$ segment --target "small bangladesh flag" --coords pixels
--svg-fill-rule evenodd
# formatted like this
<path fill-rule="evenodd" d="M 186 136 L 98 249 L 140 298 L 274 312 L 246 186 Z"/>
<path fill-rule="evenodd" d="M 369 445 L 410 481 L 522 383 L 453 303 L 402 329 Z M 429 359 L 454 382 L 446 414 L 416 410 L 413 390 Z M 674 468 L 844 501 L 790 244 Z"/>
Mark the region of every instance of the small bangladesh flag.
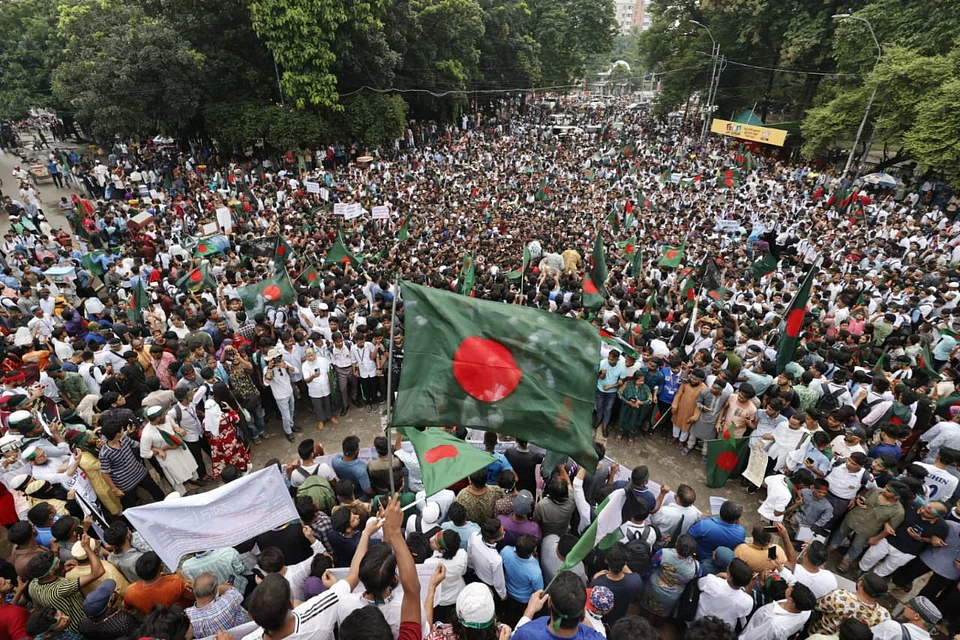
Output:
<path fill-rule="evenodd" d="M 666 267 L 677 268 L 682 262 L 685 250 L 686 240 L 678 247 L 668 245 L 663 247 L 661 259 L 659 260 L 658 265 Z"/>
<path fill-rule="evenodd" d="M 281 270 L 273 276 L 262 280 L 256 283 L 237 288 L 237 295 L 241 300 L 248 314 L 253 314 L 265 312 L 267 308 L 277 308 L 287 306 L 295 301 L 296 295 L 292 281 L 285 270 Z"/>
<path fill-rule="evenodd" d="M 934 367 L 934 361 L 928 345 L 924 343 L 921 352 L 918 356 L 918 361 L 919 369 L 929 377 L 936 379 L 940 379 L 940 375 Z"/>
<path fill-rule="evenodd" d="M 144 286 L 141 277 L 132 289 L 130 306 L 129 317 L 135 324 L 140 324 L 142 317 L 142 312 L 150 306 L 151 302 L 149 295 Z"/>
<path fill-rule="evenodd" d="M 817 274 L 822 260 L 818 258 L 807 274 L 784 317 L 783 330 L 777 349 L 776 369 L 779 374 L 792 360 L 799 343 L 799 339 L 806 313 L 806 306 L 809 299 L 813 281 Z"/>
<path fill-rule="evenodd" d="M 475 297 L 474 289 L 476 278 L 474 261 L 469 252 L 464 255 L 461 271 L 458 278 L 458 293 L 472 297 Z"/>
<path fill-rule="evenodd" d="M 281 234 L 278 238 L 275 252 L 274 261 L 279 264 L 286 264 L 294 257 L 295 253 L 291 246 Z"/>
<path fill-rule="evenodd" d="M 960 393 L 955 393 L 942 399 L 938 400 L 935 411 L 935 415 L 946 418 L 951 418 L 951 410 L 960 404 Z"/>
<path fill-rule="evenodd" d="M 456 425 L 506 434 L 571 457 L 586 468 L 595 468 L 597 461 L 591 430 L 596 382 L 596 363 L 601 344 L 595 328 L 586 322 L 534 309 L 464 297 L 448 291 L 402 282 L 401 291 L 405 306 L 405 358 L 392 425 L 397 426 L 441 426 Z M 555 358 L 556 352 L 565 354 L 562 363 Z"/>
<path fill-rule="evenodd" d="M 171 433 L 163 429 L 157 429 L 163 439 L 167 445 L 178 447 L 182 449 L 187 448 L 184 442 L 176 433 Z"/>
<path fill-rule="evenodd" d="M 524 278 L 532 258 L 529 248 L 524 247 L 521 269 L 512 271 L 506 274 L 506 278 L 507 278 L 513 281 L 518 281 L 522 282 L 523 278 Z"/>
<path fill-rule="evenodd" d="M 635 358 L 639 358 L 640 354 L 627 342 L 621 338 L 604 329 L 600 329 L 599 333 L 601 340 L 624 355 L 629 355 Z"/>
<path fill-rule="evenodd" d="M 302 281 L 306 283 L 308 287 L 318 286 L 321 280 L 321 275 L 315 265 L 311 265 L 298 275 L 296 281 L 298 282 Z"/>
<path fill-rule="evenodd" d="M 419 461 L 424 490 L 427 496 L 431 496 L 445 489 L 478 470 L 486 467 L 495 462 L 495 458 L 488 453 L 440 428 L 426 428 L 423 432 L 411 427 L 398 429 L 412 444 Z"/>
<path fill-rule="evenodd" d="M 695 276 L 691 273 L 684 281 L 681 288 L 681 299 L 688 302 L 693 302 L 697 295 L 697 289 L 694 277 Z"/>
<path fill-rule="evenodd" d="M 758 260 L 752 264 L 750 268 L 754 276 L 754 280 L 758 280 L 764 276 L 775 271 L 779 261 L 776 256 L 769 252 L 767 252 Z"/>
<path fill-rule="evenodd" d="M 719 440 L 708 441 L 707 449 L 706 486 L 710 488 L 718 488 L 724 486 L 731 475 L 738 467 L 748 450 L 750 438 L 734 438 L 734 425 L 732 422 L 723 432 Z"/>
<path fill-rule="evenodd" d="M 545 201 L 550 199 L 551 189 L 547 185 L 546 177 L 540 180 L 538 189 L 535 195 L 535 200 L 540 201 Z"/>
<path fill-rule="evenodd" d="M 398 232 L 397 237 L 398 242 L 403 242 L 407 240 L 409 236 L 409 226 L 410 220 L 412 216 L 413 211 L 409 211 L 406 215 L 402 224 Z"/>
<path fill-rule="evenodd" d="M 328 252 L 324 260 L 324 264 L 330 264 L 335 263 L 344 264 L 348 263 L 355 268 L 359 265 L 358 259 L 350 252 L 344 244 L 339 233 L 333 246 Z"/>
<path fill-rule="evenodd" d="M 632 262 L 638 249 L 635 237 L 632 237 L 624 241 L 617 243 L 619 248 L 623 255 L 624 259 Z"/>
<path fill-rule="evenodd" d="M 724 171 L 721 176 L 721 182 L 725 187 L 734 189 L 740 187 L 740 171 L 736 169 Z"/>
<path fill-rule="evenodd" d="M 644 331 L 648 329 L 652 321 L 652 313 L 655 300 L 654 294 L 651 294 L 647 299 L 644 306 L 639 323 Z"/>
<path fill-rule="evenodd" d="M 210 272 L 207 264 L 204 264 L 199 267 L 192 270 L 178 280 L 177 285 L 181 290 L 194 293 L 206 289 L 217 290 L 217 284 L 216 280 Z"/>
<path fill-rule="evenodd" d="M 214 254 L 221 253 L 220 247 L 211 241 L 201 239 L 194 251 L 194 257 L 207 257 Z"/>
<path fill-rule="evenodd" d="M 604 287 L 608 275 L 604 253 L 602 234 L 598 231 L 592 252 L 591 263 L 582 283 L 583 293 L 582 305 L 586 309 L 593 310 L 600 309 L 607 294 Z"/>

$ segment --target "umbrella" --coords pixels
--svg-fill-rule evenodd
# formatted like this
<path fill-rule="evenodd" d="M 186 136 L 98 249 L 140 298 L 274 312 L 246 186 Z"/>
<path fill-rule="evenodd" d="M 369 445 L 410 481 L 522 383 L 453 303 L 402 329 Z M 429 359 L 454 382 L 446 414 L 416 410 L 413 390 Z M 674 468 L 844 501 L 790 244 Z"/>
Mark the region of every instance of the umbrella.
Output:
<path fill-rule="evenodd" d="M 871 173 L 861 178 L 864 183 L 890 188 L 894 188 L 903 185 L 902 181 L 887 173 Z"/>
<path fill-rule="evenodd" d="M 374 159 L 372 156 L 366 155 L 365 156 L 361 156 L 356 159 L 357 162 L 362 163 L 366 163 L 370 162 Z"/>

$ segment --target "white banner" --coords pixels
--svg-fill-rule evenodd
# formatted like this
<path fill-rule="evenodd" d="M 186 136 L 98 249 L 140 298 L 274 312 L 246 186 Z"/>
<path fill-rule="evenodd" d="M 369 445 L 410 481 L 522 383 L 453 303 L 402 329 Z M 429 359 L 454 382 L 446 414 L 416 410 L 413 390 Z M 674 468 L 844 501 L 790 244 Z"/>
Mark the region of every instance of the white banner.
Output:
<path fill-rule="evenodd" d="M 354 203 L 347 206 L 344 213 L 344 220 L 349 220 L 354 219 L 360 217 L 363 211 L 362 205 L 358 203 Z"/>
<path fill-rule="evenodd" d="M 311 193 L 320 194 L 320 186 L 318 182 L 308 181 L 304 181 L 304 185 L 307 193 Z"/>
<path fill-rule="evenodd" d="M 167 567 L 176 568 L 184 555 L 196 552 L 234 546 L 291 521 L 299 521 L 299 517 L 279 468 L 271 466 L 205 493 L 128 509 L 123 514 L 156 552 Z"/>
<path fill-rule="evenodd" d="M 383 205 L 381 206 L 375 206 L 371 208 L 372 215 L 372 219 L 389 219 L 390 215 L 390 211 L 388 206 Z"/>
<path fill-rule="evenodd" d="M 349 205 L 345 203 L 335 203 L 334 205 L 333 214 L 339 216 L 344 216 L 349 209 Z"/>
<path fill-rule="evenodd" d="M 324 187 L 320 189 L 319 193 L 321 198 L 325 201 L 329 201 L 329 190 L 325 187 Z"/>
<path fill-rule="evenodd" d="M 232 218 L 230 209 L 226 207 L 219 207 L 216 211 L 217 220 L 223 233 L 228 234 L 232 232 Z"/>

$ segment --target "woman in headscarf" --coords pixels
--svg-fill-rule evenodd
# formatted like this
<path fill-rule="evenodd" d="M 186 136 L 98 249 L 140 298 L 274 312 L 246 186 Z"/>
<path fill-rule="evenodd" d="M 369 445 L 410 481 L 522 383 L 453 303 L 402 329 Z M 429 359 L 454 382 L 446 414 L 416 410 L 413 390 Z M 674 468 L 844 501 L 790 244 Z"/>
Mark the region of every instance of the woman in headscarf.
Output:
<path fill-rule="evenodd" d="M 198 465 L 182 439 L 182 430 L 167 421 L 167 412 L 161 407 L 155 406 L 147 409 L 147 421 L 143 428 L 140 441 L 140 454 L 143 459 L 157 458 L 165 477 L 174 490 L 182 496 L 186 491 L 183 483 L 196 479 Z"/>
<path fill-rule="evenodd" d="M 205 412 L 204 425 L 211 448 L 212 472 L 213 477 L 219 478 L 225 466 L 232 465 L 241 470 L 246 470 L 250 465 L 249 449 L 242 443 L 238 433 L 242 419 L 239 404 L 225 383 L 218 382 L 213 385 L 213 393 L 205 401 L 204 406 Z"/>
<path fill-rule="evenodd" d="M 89 431 L 81 431 L 74 429 L 70 429 L 63 435 L 68 443 L 73 447 L 78 460 L 80 470 L 85 474 L 90 484 L 93 488 L 102 507 L 112 515 L 118 515 L 121 511 L 121 506 L 118 499 L 107 484 L 102 475 L 99 457 L 99 451 L 103 443 L 102 439 Z"/>

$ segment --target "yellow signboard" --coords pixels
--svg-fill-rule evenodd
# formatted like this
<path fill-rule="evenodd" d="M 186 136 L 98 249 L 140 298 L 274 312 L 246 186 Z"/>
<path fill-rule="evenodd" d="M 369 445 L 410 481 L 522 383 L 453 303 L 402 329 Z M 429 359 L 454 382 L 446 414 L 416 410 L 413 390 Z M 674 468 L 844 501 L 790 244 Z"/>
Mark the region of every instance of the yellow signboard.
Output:
<path fill-rule="evenodd" d="M 711 132 L 750 141 L 779 146 L 783 146 L 787 132 L 782 130 L 718 119 L 713 119 L 711 127 Z"/>

